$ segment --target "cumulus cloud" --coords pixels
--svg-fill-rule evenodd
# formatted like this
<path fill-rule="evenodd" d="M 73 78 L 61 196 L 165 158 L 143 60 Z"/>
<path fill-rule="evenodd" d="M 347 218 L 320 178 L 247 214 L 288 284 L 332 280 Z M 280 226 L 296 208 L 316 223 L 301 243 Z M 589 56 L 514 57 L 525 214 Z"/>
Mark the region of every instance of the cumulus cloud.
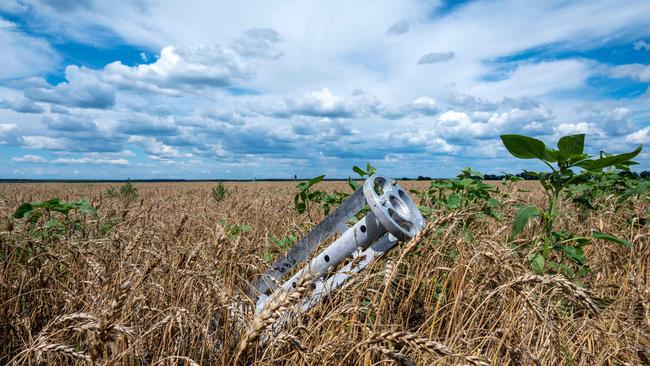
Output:
<path fill-rule="evenodd" d="M 216 87 L 225 87 L 230 86 L 239 81 L 248 79 L 253 75 L 254 67 L 233 50 L 216 45 L 194 45 L 192 46 L 170 46 L 163 48 L 158 59 L 154 63 L 138 65 L 133 67 L 127 66 L 118 61 L 110 64 L 98 75 L 102 80 L 123 87 L 150 91 L 174 93 L 178 90 L 189 90 L 193 88 Z"/>
<path fill-rule="evenodd" d="M 439 135 L 447 141 L 459 144 L 466 144 L 473 138 L 485 137 L 486 135 L 490 134 L 490 125 L 486 123 L 476 122 L 472 121 L 470 117 L 467 113 L 454 111 L 447 111 L 438 117 L 436 121 L 436 129 Z"/>
<path fill-rule="evenodd" d="M 233 49 L 241 55 L 245 57 L 275 59 L 280 58 L 285 53 L 276 46 L 282 41 L 282 37 L 275 30 L 268 28 L 251 28 L 234 40 Z"/>
<path fill-rule="evenodd" d="M 404 20 L 402 20 L 392 25 L 386 32 L 389 35 L 394 36 L 404 34 L 408 32 L 410 28 L 410 23 Z"/>
<path fill-rule="evenodd" d="M 607 111 L 592 118 L 600 120 L 600 125 L 605 132 L 612 136 L 618 136 L 630 133 L 637 128 L 631 120 L 632 112 L 629 108 L 619 107 Z"/>
<path fill-rule="evenodd" d="M 411 102 L 397 107 L 392 107 L 382 106 L 378 109 L 378 113 L 381 117 L 393 120 L 401 119 L 407 117 L 432 116 L 437 114 L 441 110 L 435 99 L 430 97 L 418 97 Z"/>
<path fill-rule="evenodd" d="M 2 135 L 8 133 L 8 132 L 16 130 L 18 126 L 15 124 L 0 123 L 0 135 Z"/>
<path fill-rule="evenodd" d="M 425 54 L 418 59 L 417 65 L 430 64 L 438 63 L 443 62 L 449 61 L 455 57 L 455 53 L 450 51 L 448 52 L 434 52 Z"/>
<path fill-rule="evenodd" d="M 650 43 L 646 42 L 646 41 L 642 39 L 635 42 L 634 42 L 633 46 L 635 50 L 650 50 Z"/>
<path fill-rule="evenodd" d="M 232 125 L 243 125 L 245 122 L 245 118 L 251 115 L 245 111 L 241 110 L 235 110 L 219 107 L 213 108 L 203 111 L 202 115 L 207 118 L 220 121 Z"/>
<path fill-rule="evenodd" d="M 51 129 L 54 130 L 71 133 L 78 133 L 98 130 L 96 123 L 93 121 L 79 116 L 65 115 L 47 115 L 43 117 L 43 123 Z"/>
<path fill-rule="evenodd" d="M 140 113 L 136 114 L 130 114 L 120 118 L 119 123 L 116 128 L 116 132 L 132 135 L 148 135 L 152 136 L 175 135 L 179 132 L 179 128 L 176 123 L 174 117 L 169 116 L 165 117 L 158 117 Z"/>
<path fill-rule="evenodd" d="M 68 107 L 91 108 L 104 109 L 112 107 L 115 103 L 116 96 L 115 89 L 110 85 L 100 80 L 95 76 L 95 72 L 85 67 L 80 68 L 74 65 L 66 67 L 65 74 L 67 82 L 63 82 L 53 86 L 31 88 L 26 90 L 25 96 L 31 100 L 63 105 Z"/>
<path fill-rule="evenodd" d="M 16 157 L 12 158 L 12 161 L 18 163 L 40 163 L 45 162 L 45 159 L 41 156 L 29 154 L 27 154 L 21 157 Z"/>
<path fill-rule="evenodd" d="M 171 146 L 166 145 L 162 142 L 157 140 L 153 137 L 145 136 L 131 136 L 128 140 L 129 143 L 132 143 L 142 148 L 146 152 L 151 155 L 163 158 L 173 158 L 180 157 L 181 155 L 178 150 Z"/>
<path fill-rule="evenodd" d="M 555 127 L 554 130 L 557 135 L 562 136 L 576 134 L 596 134 L 600 131 L 594 124 L 586 122 L 579 122 L 577 123 L 562 123 Z"/>
<path fill-rule="evenodd" d="M 650 127 L 646 127 L 630 134 L 625 137 L 625 141 L 637 144 L 646 144 L 644 145 L 650 144 Z"/>
<path fill-rule="evenodd" d="M 284 53 L 276 46 L 282 39 L 278 33 L 269 28 L 252 28 L 234 40 L 232 47 L 226 47 L 218 45 L 185 45 L 163 47 L 155 62 L 131 66 L 126 65 L 119 61 L 113 62 L 98 70 L 70 65 L 65 70 L 66 81 L 52 86 L 43 79 L 33 78 L 17 85 L 25 88 L 25 96 L 34 101 L 46 102 L 69 107 L 106 109 L 114 106 L 116 101 L 116 88 L 123 90 L 135 90 L 159 93 L 166 95 L 179 96 L 187 92 L 195 92 L 203 89 L 231 87 L 253 77 L 258 67 L 253 59 L 277 59 Z M 143 60 L 147 62 L 148 56 L 143 53 Z"/>
<path fill-rule="evenodd" d="M 24 136 L 20 139 L 23 141 L 23 145 L 27 148 L 36 149 L 61 150 L 65 150 L 69 145 L 69 140 L 62 138 L 55 138 L 47 136 Z"/>
<path fill-rule="evenodd" d="M 17 112 L 24 113 L 42 113 L 46 110 L 39 105 L 25 98 L 13 98 L 15 99 L 0 101 L 0 107 L 13 110 Z"/>
<path fill-rule="evenodd" d="M 374 110 L 380 104 L 377 98 L 369 96 L 364 93 L 356 93 L 352 96 L 346 97 L 341 96 L 334 93 L 328 88 L 311 91 L 302 97 L 295 99 L 287 99 L 255 106 L 257 112 L 263 114 L 278 118 L 287 118 L 297 115 L 334 118 L 349 118 L 366 114 Z"/>
<path fill-rule="evenodd" d="M 327 118 L 323 118 L 314 122 L 306 120 L 300 121 L 292 125 L 292 131 L 298 135 L 309 136 L 317 135 L 321 138 L 328 139 L 339 139 L 345 136 L 352 135 L 359 132 L 352 127 L 351 123 L 344 120 L 340 120 Z"/>

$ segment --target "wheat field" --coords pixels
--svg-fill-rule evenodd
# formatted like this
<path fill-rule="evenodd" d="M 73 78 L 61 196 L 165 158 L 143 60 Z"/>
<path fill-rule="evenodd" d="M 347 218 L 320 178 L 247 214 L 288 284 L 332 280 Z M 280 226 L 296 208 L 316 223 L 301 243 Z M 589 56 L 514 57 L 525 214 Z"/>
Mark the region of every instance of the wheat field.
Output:
<path fill-rule="evenodd" d="M 533 182 L 518 183 L 527 190 L 511 195 L 502 208 L 503 220 L 487 217 L 476 218 L 471 208 L 434 211 L 423 234 L 398 246 L 308 313 L 280 322 L 311 290 L 307 282 L 278 298 L 258 316 L 254 318 L 246 292 L 249 282 L 268 268 L 269 260 L 284 251 L 269 239 L 293 233 L 299 237 L 324 216 L 314 207 L 309 216 L 293 212 L 294 182 L 225 183 L 226 197 L 218 202 L 211 198 L 212 183 L 135 183 L 140 195 L 135 199 L 110 198 L 106 193 L 109 184 L 2 184 L 0 192 L 0 364 L 33 365 L 425 365 L 650 365 L 650 231 L 632 218 L 647 217 L 647 201 L 633 201 L 627 210 L 616 209 L 612 198 L 604 197 L 601 211 L 583 211 L 566 201 L 557 225 L 585 236 L 595 230 L 627 239 L 632 248 L 596 240 L 585 249 L 591 271 L 581 279 L 571 281 L 559 275 L 533 275 L 520 244 L 535 240 L 537 223 L 530 224 L 519 239 L 509 240 L 516 203 L 544 204 L 541 192 Z M 37 236 L 27 224 L 11 217 L 20 203 L 54 197 L 69 200 L 87 198 L 98 210 L 96 215 L 70 214 L 71 225 L 58 236 Z M 347 190 L 344 182 L 325 182 L 325 190 Z M 406 188 L 424 188 L 427 182 L 402 182 Z M 251 229 L 239 230 L 244 223 Z"/>

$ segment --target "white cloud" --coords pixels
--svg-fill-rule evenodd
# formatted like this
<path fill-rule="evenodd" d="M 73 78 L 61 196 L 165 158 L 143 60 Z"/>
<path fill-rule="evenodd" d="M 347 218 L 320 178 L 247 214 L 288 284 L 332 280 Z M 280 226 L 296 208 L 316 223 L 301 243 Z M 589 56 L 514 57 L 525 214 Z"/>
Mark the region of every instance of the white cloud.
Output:
<path fill-rule="evenodd" d="M 0 101 L 0 107 L 10 109 L 22 113 L 42 113 L 46 110 L 39 105 L 23 97 L 19 98 L 16 98 L 9 100 Z"/>
<path fill-rule="evenodd" d="M 0 0 L 0 11 L 6 12 L 9 13 L 19 13 L 27 10 L 28 8 L 27 6 L 22 3 L 15 0 Z"/>
<path fill-rule="evenodd" d="M 407 21 L 403 20 L 394 24 L 387 30 L 387 34 L 392 36 L 404 34 L 408 32 L 410 28 L 410 23 Z"/>
<path fill-rule="evenodd" d="M 0 47 L 4 56 L 0 58 L 0 80 L 24 77 L 47 72 L 53 70 L 57 65 L 60 58 L 50 45 L 46 41 L 31 36 L 20 31 L 15 23 L 6 20 L 0 17 Z"/>
<path fill-rule="evenodd" d="M 128 140 L 129 143 L 133 143 L 142 148 L 148 153 L 155 156 L 165 158 L 172 158 L 179 157 L 180 155 L 179 151 L 171 146 L 165 144 L 159 141 L 152 137 L 142 136 L 131 136 Z"/>
<path fill-rule="evenodd" d="M 637 81 L 644 82 L 650 82 L 650 65 L 638 64 L 627 64 L 615 66 L 611 68 L 610 75 L 615 78 L 629 78 Z"/>
<path fill-rule="evenodd" d="M 649 43 L 644 40 L 639 40 L 635 42 L 634 42 L 633 46 L 635 50 L 650 50 L 650 43 Z"/>
<path fill-rule="evenodd" d="M 576 123 L 562 123 L 555 127 L 554 130 L 557 135 L 562 136 L 570 135 L 575 134 L 586 134 L 593 135 L 602 134 L 598 127 L 591 123 L 585 122 L 580 122 Z"/>
<path fill-rule="evenodd" d="M 639 144 L 643 144 L 647 145 L 650 144 L 650 127 L 646 127 L 637 131 L 626 136 L 625 140 L 632 143 Z"/>
<path fill-rule="evenodd" d="M 5 134 L 8 132 L 15 130 L 16 130 L 18 126 L 15 124 L 0 123 L 0 135 Z"/>
<path fill-rule="evenodd" d="M 433 52 L 425 54 L 418 59 L 417 65 L 430 64 L 438 63 L 443 62 L 449 61 L 455 57 L 455 53 L 450 51 L 448 52 Z"/>
<path fill-rule="evenodd" d="M 12 161 L 19 163 L 41 163 L 46 161 L 43 157 L 36 155 L 28 154 L 21 157 L 16 157 L 12 158 Z"/>
<path fill-rule="evenodd" d="M 251 28 L 235 39 L 233 45 L 233 49 L 241 55 L 245 57 L 261 58 L 276 59 L 281 57 L 285 53 L 276 46 L 283 40 L 279 33 L 272 29 L 268 28 Z"/>
<path fill-rule="evenodd" d="M 52 163 L 57 164 L 68 164 L 72 165 L 87 164 L 110 165 L 129 165 L 129 161 L 125 159 L 100 159 L 84 157 L 85 158 L 61 158 L 53 160 L 52 159 Z"/>
<path fill-rule="evenodd" d="M 115 89 L 110 85 L 100 80 L 95 76 L 96 72 L 85 67 L 79 67 L 72 65 L 65 68 L 65 74 L 67 82 L 60 83 L 55 86 L 40 87 L 27 89 L 25 96 L 33 100 L 58 104 L 70 107 L 91 108 L 103 109 L 112 107 L 115 103 L 116 96 Z"/>
<path fill-rule="evenodd" d="M 591 71 L 587 62 L 580 60 L 570 60 L 553 61 L 543 62 L 535 64 L 525 64 L 521 65 L 507 78 L 503 80 L 491 82 L 484 82 L 475 86 L 471 91 L 473 94 L 486 97 L 490 96 L 513 97 L 517 98 L 543 96 L 551 93 L 564 91 L 581 87 L 590 75 Z"/>
<path fill-rule="evenodd" d="M 86 156 L 87 157 L 71 158 L 59 158 L 49 161 L 38 155 L 28 154 L 21 157 L 16 157 L 12 158 L 12 161 L 18 163 L 31 163 L 29 164 L 46 163 L 69 165 L 92 164 L 99 165 L 129 165 L 129 161 L 125 159 L 115 159 Z"/>
<path fill-rule="evenodd" d="M 66 139 L 49 137 L 50 136 L 24 136 L 21 138 L 25 147 L 33 149 L 42 149 L 63 150 L 70 145 Z"/>
<path fill-rule="evenodd" d="M 359 92 L 347 97 L 335 94 L 328 88 L 319 89 L 307 93 L 301 97 L 293 99 L 289 98 L 271 103 L 267 103 L 255 106 L 257 112 L 263 114 L 279 118 L 287 118 L 296 115 L 336 118 L 348 118 L 372 113 L 380 103 L 377 98 Z"/>
<path fill-rule="evenodd" d="M 153 64 L 146 64 L 130 67 L 118 62 L 110 63 L 98 76 L 106 82 L 129 88 L 162 92 L 174 92 L 178 89 L 186 89 L 208 87 L 226 87 L 252 76 L 254 67 L 233 50 L 219 46 L 194 45 L 196 46 L 170 46 L 163 48 L 158 59 Z"/>

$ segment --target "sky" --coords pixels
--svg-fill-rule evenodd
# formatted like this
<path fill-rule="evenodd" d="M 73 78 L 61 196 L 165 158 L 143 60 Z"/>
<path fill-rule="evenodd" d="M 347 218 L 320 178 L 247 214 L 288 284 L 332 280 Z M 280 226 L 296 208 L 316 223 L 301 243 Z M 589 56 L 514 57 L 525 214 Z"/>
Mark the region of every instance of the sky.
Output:
<path fill-rule="evenodd" d="M 650 141 L 650 1 L 453 1 L 389 0 L 327 1 L 194 1 L 133 0 L 113 1 L 42 0 L 0 0 L 0 178 L 63 179 L 229 179 L 309 177 L 321 174 L 341 178 L 353 174 L 350 167 L 370 162 L 382 173 L 396 177 L 450 177 L 467 165 L 483 173 L 516 173 L 524 169 L 544 169 L 544 164 L 512 158 L 500 143 L 499 134 L 516 133 L 536 137 L 552 145 L 563 135 L 586 132 L 587 153 L 626 152 Z M 636 170 L 650 170 L 650 150 L 643 149 Z"/>

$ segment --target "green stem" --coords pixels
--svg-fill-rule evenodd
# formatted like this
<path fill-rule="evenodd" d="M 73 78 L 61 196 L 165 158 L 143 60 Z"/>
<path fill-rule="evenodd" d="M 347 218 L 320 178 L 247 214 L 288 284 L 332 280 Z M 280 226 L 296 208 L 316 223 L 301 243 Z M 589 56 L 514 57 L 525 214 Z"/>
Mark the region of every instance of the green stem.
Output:
<path fill-rule="evenodd" d="M 550 198 L 550 203 L 549 214 L 548 218 L 546 222 L 545 228 L 547 236 L 550 239 L 553 228 L 554 222 L 557 216 L 559 198 L 560 196 L 561 188 L 556 187 L 553 190 L 552 196 Z"/>

